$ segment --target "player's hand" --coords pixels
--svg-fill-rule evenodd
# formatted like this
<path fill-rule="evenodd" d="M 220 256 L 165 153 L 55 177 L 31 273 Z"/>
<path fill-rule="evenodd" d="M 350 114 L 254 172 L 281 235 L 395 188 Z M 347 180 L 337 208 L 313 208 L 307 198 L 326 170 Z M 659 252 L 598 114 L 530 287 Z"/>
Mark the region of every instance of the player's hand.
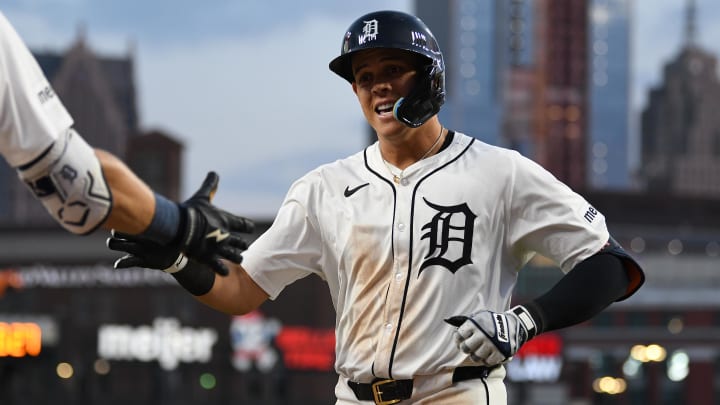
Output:
<path fill-rule="evenodd" d="M 182 286 L 191 293 L 197 296 L 204 295 L 212 289 L 215 279 L 217 270 L 188 258 L 174 246 L 163 245 L 139 236 L 120 233 L 113 230 L 110 237 L 107 241 L 107 246 L 112 250 L 123 252 L 127 254 L 114 262 L 114 268 L 119 269 L 133 267 L 141 267 L 162 270 L 171 274 L 178 282 Z"/>
<path fill-rule="evenodd" d="M 500 313 L 484 310 L 469 316 L 454 316 L 444 321 L 456 327 L 455 338 L 457 347 L 463 352 L 469 355 L 473 361 L 485 366 L 493 366 L 510 361 L 524 343 L 535 336 L 537 329 L 532 318 L 525 308 L 521 306 L 517 306 L 508 311 Z"/>
<path fill-rule="evenodd" d="M 111 230 L 111 237 L 106 242 L 109 249 L 125 253 L 125 255 L 114 262 L 114 269 L 121 269 L 133 267 L 139 267 L 167 271 L 177 264 L 179 265 L 185 257 L 180 251 L 177 246 L 167 246 L 136 235 L 130 235 Z"/>
<path fill-rule="evenodd" d="M 227 275 L 229 271 L 221 259 L 226 259 L 239 265 L 242 260 L 242 253 L 247 247 L 247 242 L 238 234 L 254 232 L 254 224 L 250 220 L 230 213 L 212 205 L 211 200 L 218 186 L 219 178 L 215 172 L 209 172 L 201 186 L 192 197 L 180 204 L 184 219 L 178 246 L 178 253 L 183 252 L 187 257 L 209 266 L 220 275 Z"/>

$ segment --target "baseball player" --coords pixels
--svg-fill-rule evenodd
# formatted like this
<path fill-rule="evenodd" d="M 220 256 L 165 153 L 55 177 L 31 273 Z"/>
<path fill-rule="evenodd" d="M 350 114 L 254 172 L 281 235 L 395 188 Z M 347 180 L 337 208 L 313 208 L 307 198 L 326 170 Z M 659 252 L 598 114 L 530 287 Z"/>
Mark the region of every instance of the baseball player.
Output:
<path fill-rule="evenodd" d="M 640 266 L 610 237 L 603 214 L 541 167 L 516 152 L 486 144 L 467 135 L 443 127 L 437 115 L 445 99 L 443 58 L 433 34 L 419 18 L 393 10 L 366 14 L 351 24 L 343 38 L 340 56 L 330 61 L 329 69 L 349 82 L 365 117 L 377 133 L 378 141 L 359 153 L 312 170 L 292 185 L 271 227 L 245 251 L 242 266 L 236 264 L 224 279 L 190 259 L 184 266 L 172 266 L 179 253 L 131 238 L 110 238 L 109 248 L 128 253 L 115 264 L 121 269 L 131 263 L 173 272 L 182 284 L 202 302 L 223 312 L 243 314 L 276 297 L 293 281 L 314 273 L 326 281 L 336 310 L 336 370 L 339 376 L 335 391 L 338 404 L 374 403 L 471 404 L 506 404 L 505 367 L 521 346 L 538 334 L 586 321 L 615 301 L 629 297 L 643 284 L 644 276 Z M 511 296 L 520 270 L 536 252 L 554 260 L 566 275 L 550 291 L 534 300 L 511 307 Z"/>
<path fill-rule="evenodd" d="M 209 173 L 204 184 L 195 196 L 180 205 L 152 192 L 119 158 L 101 150 L 93 150 L 72 127 L 73 120 L 52 88 L 29 50 L 4 15 L 0 11 L 0 153 L 56 221 L 67 230 L 75 234 L 89 234 L 99 227 L 137 234 L 163 244 L 170 244 L 221 272 L 227 271 L 220 257 L 239 262 L 243 244 L 238 233 L 251 230 L 252 224 L 246 220 L 223 211 L 209 204 L 212 192 L 216 189 L 219 179 L 215 173 Z M 216 230 L 233 235 L 225 239 L 205 237 Z"/>

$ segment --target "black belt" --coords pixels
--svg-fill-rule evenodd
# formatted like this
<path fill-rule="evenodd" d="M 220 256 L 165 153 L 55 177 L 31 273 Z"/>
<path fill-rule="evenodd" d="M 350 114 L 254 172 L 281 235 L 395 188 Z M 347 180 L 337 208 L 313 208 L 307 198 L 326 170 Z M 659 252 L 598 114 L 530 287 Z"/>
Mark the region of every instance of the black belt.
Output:
<path fill-rule="evenodd" d="M 370 383 L 358 383 L 348 380 L 348 384 L 355 394 L 357 399 L 365 401 L 370 400 L 379 405 L 388 405 L 395 404 L 412 396 L 413 384 L 413 379 L 400 380 L 386 379 L 377 379 Z M 487 378 L 491 371 L 496 367 L 469 366 L 465 367 L 458 367 L 453 371 L 452 382 L 454 383 L 467 380 L 481 378 Z"/>

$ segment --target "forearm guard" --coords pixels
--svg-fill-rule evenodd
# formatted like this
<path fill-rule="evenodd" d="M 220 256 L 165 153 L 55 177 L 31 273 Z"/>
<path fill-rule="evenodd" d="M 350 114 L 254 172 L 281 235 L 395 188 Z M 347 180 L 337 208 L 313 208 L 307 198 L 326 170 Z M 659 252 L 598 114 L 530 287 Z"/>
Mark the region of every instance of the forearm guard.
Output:
<path fill-rule="evenodd" d="M 92 232 L 103 223 L 109 214 L 112 207 L 112 195 L 104 177 L 101 165 L 93 150 L 81 136 L 70 128 L 66 133 L 61 136 L 35 160 L 17 168 L 18 175 L 57 222 L 70 232 L 77 234 L 87 234 Z"/>

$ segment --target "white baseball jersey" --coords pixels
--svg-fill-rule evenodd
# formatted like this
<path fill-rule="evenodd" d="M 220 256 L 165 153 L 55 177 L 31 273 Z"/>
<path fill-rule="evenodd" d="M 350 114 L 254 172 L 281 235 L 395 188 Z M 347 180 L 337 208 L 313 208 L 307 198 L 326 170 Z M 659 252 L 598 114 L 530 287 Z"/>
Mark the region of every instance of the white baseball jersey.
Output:
<path fill-rule="evenodd" d="M 14 167 L 30 162 L 51 145 L 58 136 L 65 133 L 73 124 L 72 119 L 48 82 L 37 62 L 3 14 L 0 11 L 0 154 Z"/>
<path fill-rule="evenodd" d="M 486 144 L 456 132 L 451 144 L 437 154 L 407 167 L 398 185 L 380 155 L 378 142 L 351 157 L 320 167 L 293 183 L 271 228 L 250 246 L 244 254 L 243 266 L 256 283 L 274 300 L 287 284 L 314 272 L 327 282 L 336 311 L 336 371 L 355 382 L 370 382 L 375 377 L 402 379 L 439 373 L 472 362 L 456 348 L 452 334 L 454 329 L 442 320 L 454 315 L 467 315 L 482 309 L 507 311 L 519 270 L 536 252 L 554 260 L 567 273 L 579 262 L 599 251 L 610 237 L 603 216 L 585 200 L 537 164 L 514 151 Z"/>

